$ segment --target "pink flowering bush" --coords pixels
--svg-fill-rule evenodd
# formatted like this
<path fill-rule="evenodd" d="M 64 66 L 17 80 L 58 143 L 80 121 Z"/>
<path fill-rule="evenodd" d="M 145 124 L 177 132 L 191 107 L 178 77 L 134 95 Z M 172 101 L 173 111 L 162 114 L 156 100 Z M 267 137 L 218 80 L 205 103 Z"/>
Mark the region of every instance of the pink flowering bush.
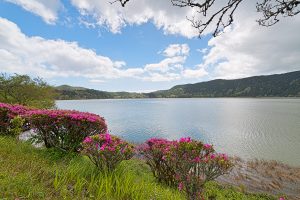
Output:
<path fill-rule="evenodd" d="M 30 126 L 36 130 L 37 136 L 34 138 L 41 143 L 42 140 L 47 148 L 56 147 L 68 151 L 78 151 L 80 144 L 85 137 L 89 136 L 94 135 L 98 133 L 106 133 L 107 129 L 107 126 L 104 119 L 98 115 L 84 112 L 65 110 L 33 110 L 26 113 L 26 117 L 30 123 Z"/>
<path fill-rule="evenodd" d="M 105 171 L 113 171 L 122 160 L 128 160 L 132 158 L 134 154 L 134 146 L 126 142 L 115 136 L 111 135 L 107 133 L 105 134 L 101 134 L 90 136 L 85 138 L 82 144 L 83 148 L 82 153 L 90 158 L 90 159 L 100 170 Z"/>
<path fill-rule="evenodd" d="M 188 138 L 182 138 L 177 141 L 170 141 L 159 139 L 151 139 L 146 142 L 140 150 L 144 156 L 155 177 L 158 177 L 157 174 L 161 175 L 160 179 L 171 185 L 178 185 L 179 190 L 185 191 L 187 195 L 188 199 L 201 199 L 201 195 L 203 194 L 203 187 L 206 182 L 217 178 L 217 177 L 226 173 L 231 169 L 232 165 L 226 154 L 220 154 L 216 153 L 212 145 L 207 144 Z"/>
<path fill-rule="evenodd" d="M 0 134 L 8 134 L 11 132 L 9 131 L 12 127 L 12 120 L 16 117 L 22 117 L 26 112 L 30 110 L 30 108 L 24 106 L 18 105 L 13 105 L 4 103 L 0 103 Z"/>
<path fill-rule="evenodd" d="M 173 164 L 169 162 L 166 158 L 167 153 L 170 149 L 173 144 L 173 142 L 165 139 L 153 138 L 148 140 L 144 144 L 139 147 L 138 149 L 141 154 L 145 159 L 147 164 L 149 165 L 152 172 L 154 176 L 158 181 L 166 184 L 170 186 L 174 186 L 178 183 L 175 179 L 175 170 Z"/>

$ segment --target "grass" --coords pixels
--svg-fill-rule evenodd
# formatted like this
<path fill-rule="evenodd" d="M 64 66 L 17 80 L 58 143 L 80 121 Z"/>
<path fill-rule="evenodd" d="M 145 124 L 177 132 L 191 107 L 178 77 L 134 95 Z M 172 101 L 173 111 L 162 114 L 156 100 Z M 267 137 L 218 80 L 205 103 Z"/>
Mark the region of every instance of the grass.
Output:
<path fill-rule="evenodd" d="M 157 183 L 151 173 L 148 167 L 143 161 L 135 159 L 122 162 L 115 172 L 106 174 L 98 171 L 90 161 L 85 157 L 75 154 L 66 154 L 54 149 L 37 149 L 33 147 L 28 143 L 17 141 L 12 138 L 0 136 L 0 199 L 90 199 L 113 200 L 147 199 L 178 200 L 185 199 L 184 194 L 179 191 Z M 232 187 L 224 187 L 212 182 L 206 185 L 206 193 L 205 195 L 207 199 L 234 200 L 240 199 L 251 200 L 275 200 L 276 198 L 267 195 L 259 194 L 247 194 Z"/>

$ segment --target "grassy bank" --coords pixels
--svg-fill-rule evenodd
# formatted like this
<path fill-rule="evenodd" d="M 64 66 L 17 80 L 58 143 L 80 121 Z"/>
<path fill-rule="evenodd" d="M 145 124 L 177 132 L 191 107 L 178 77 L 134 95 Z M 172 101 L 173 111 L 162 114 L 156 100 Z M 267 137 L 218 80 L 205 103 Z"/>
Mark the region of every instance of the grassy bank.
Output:
<path fill-rule="evenodd" d="M 143 161 L 135 159 L 123 162 L 114 173 L 108 174 L 100 173 L 86 157 L 74 154 L 66 154 L 54 149 L 36 149 L 29 144 L 6 137 L 0 137 L 0 199 L 103 199 L 111 200 L 116 199 L 170 199 L 174 200 L 185 199 L 185 196 L 176 189 L 172 189 L 157 183 L 151 173 L 148 167 Z M 277 199 L 276 197 L 260 194 L 248 194 L 241 192 L 238 188 L 224 187 L 212 182 L 206 186 L 206 199 L 233 199 L 231 200 L 241 199 L 258 200 Z"/>

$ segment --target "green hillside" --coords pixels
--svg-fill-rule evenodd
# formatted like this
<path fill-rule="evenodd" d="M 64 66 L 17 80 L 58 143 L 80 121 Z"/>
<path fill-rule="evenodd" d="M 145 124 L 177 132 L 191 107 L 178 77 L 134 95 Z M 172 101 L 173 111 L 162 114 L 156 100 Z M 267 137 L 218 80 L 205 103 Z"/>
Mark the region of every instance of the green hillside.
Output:
<path fill-rule="evenodd" d="M 126 98 L 182 98 L 205 97 L 300 97 L 300 71 L 296 71 L 283 74 L 278 74 L 263 76 L 255 76 L 246 78 L 229 80 L 219 79 L 191 84 L 179 85 L 175 86 L 168 90 L 164 90 L 148 93 L 111 92 L 101 91 L 79 87 L 73 87 L 65 85 L 56 87 L 57 91 L 59 94 L 58 99 L 103 99 Z"/>

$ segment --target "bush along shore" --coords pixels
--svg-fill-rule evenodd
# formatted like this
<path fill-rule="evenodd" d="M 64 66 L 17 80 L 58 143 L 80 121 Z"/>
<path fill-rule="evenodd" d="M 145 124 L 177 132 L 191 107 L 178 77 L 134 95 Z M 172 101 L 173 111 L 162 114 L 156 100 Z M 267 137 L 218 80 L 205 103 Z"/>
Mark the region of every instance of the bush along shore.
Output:
<path fill-rule="evenodd" d="M 0 197 L 8 199 L 13 198 L 40 199 L 162 199 L 186 199 L 190 200 L 219 199 L 297 199 L 297 195 L 289 197 L 283 194 L 277 194 L 273 196 L 265 194 L 247 194 L 243 188 L 220 184 L 214 181 L 217 177 L 221 183 L 230 183 L 228 178 L 224 180 L 223 175 L 228 174 L 235 169 L 236 160 L 230 158 L 225 154 L 216 152 L 211 144 L 206 144 L 188 137 L 173 141 L 157 138 L 153 138 L 140 145 L 134 145 L 108 133 L 104 118 L 94 114 L 68 110 L 41 110 L 18 105 L 0 103 L 0 163 Z M 30 142 L 43 142 L 46 148 L 36 149 L 31 145 L 12 138 L 18 136 L 22 131 L 33 129 L 35 133 Z"/>

